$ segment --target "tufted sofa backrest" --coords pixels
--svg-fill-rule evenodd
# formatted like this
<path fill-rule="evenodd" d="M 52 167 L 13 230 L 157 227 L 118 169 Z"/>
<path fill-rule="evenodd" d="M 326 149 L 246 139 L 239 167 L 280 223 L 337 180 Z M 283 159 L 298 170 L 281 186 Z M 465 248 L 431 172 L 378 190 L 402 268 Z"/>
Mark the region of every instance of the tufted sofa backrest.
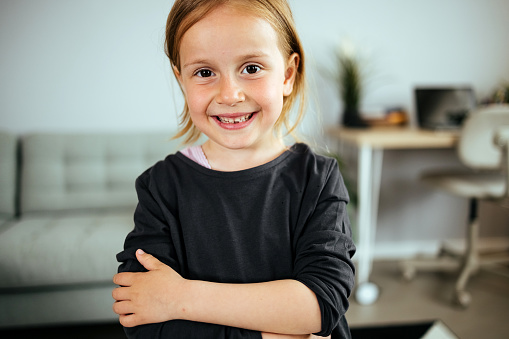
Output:
<path fill-rule="evenodd" d="M 21 138 L 22 159 L 20 209 L 22 214 L 41 211 L 98 210 L 135 207 L 137 200 L 134 184 L 135 179 L 146 169 L 169 154 L 173 153 L 179 148 L 179 141 L 171 140 L 171 133 L 68 134 L 47 133 L 27 135 Z"/>

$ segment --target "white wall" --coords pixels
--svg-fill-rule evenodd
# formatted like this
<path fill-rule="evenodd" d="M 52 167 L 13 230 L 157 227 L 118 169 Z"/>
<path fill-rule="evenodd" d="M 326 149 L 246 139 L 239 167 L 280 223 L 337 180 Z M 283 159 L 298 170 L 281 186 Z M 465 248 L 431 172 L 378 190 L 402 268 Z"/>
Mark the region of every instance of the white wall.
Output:
<path fill-rule="evenodd" d="M 171 75 L 163 48 L 165 20 L 171 6 L 172 0 L 131 1 L 0 0 L 0 41 L 1 53 L 0 70 L 2 77 L 0 85 L 0 127 L 19 132 L 38 130 L 122 130 L 173 127 L 182 103 L 179 91 Z M 309 119 L 319 111 L 325 121 L 338 121 L 340 105 L 332 82 L 323 75 L 323 69 L 332 68 L 332 51 L 346 38 L 353 43 L 369 65 L 371 80 L 363 103 L 367 110 L 398 105 L 413 111 L 412 89 L 415 84 L 472 84 L 480 97 L 490 93 L 502 80 L 509 81 L 509 46 L 503 34 L 509 31 L 509 0 L 417 0 L 357 1 L 335 0 L 290 0 L 298 27 L 307 53 L 312 95 L 314 102 Z"/>
<path fill-rule="evenodd" d="M 0 39 L 1 53 L 0 73 L 2 77 L 0 96 L 1 113 L 0 126 L 20 133 L 37 130 L 79 131 L 110 130 L 144 130 L 174 128 L 177 113 L 180 109 L 180 101 L 176 104 L 172 97 L 172 83 L 169 66 L 163 51 L 164 29 L 167 15 L 171 7 L 172 1 L 157 1 L 89 0 L 83 1 L 51 0 L 32 1 L 26 0 L 0 0 Z"/>
<path fill-rule="evenodd" d="M 509 45 L 505 36 L 509 29 L 509 0 L 449 0 L 408 1 L 400 0 L 379 1 L 373 0 L 349 1 L 337 0 L 306 1 L 292 0 L 294 12 L 307 53 L 314 85 L 311 90 L 316 101 L 309 112 L 321 116 L 322 123 L 311 121 L 313 126 L 339 122 L 341 106 L 337 96 L 337 90 L 324 70 L 332 68 L 332 53 L 345 39 L 355 46 L 359 55 L 365 62 L 369 82 L 363 104 L 365 112 L 378 111 L 389 107 L 400 106 L 407 109 L 415 125 L 412 89 L 417 85 L 472 85 L 479 99 L 484 98 L 503 82 L 509 81 Z M 467 219 L 468 201 L 439 192 L 420 184 L 418 177 L 426 170 L 461 166 L 453 150 L 385 151 L 379 210 L 376 255 L 383 256 L 413 255 L 417 252 L 433 252 L 444 238 L 463 238 Z M 481 211 L 482 235 L 486 237 L 509 236 L 509 210 L 483 203 Z"/>
<path fill-rule="evenodd" d="M 129 1 L 121 0 L 93 0 L 79 1 L 57 0 L 0 0 L 0 129 L 7 129 L 20 134 L 32 131 L 109 131 L 174 129 L 183 103 L 163 51 L 165 22 L 172 0 Z M 322 125 L 339 122 L 340 103 L 333 84 L 323 71 L 332 67 L 332 52 L 343 39 L 351 41 L 366 60 L 372 78 L 364 102 L 366 111 L 393 106 L 403 106 L 413 115 L 412 90 L 414 85 L 446 84 L 471 84 L 480 98 L 488 95 L 502 80 L 509 81 L 509 45 L 505 36 L 509 29 L 509 0 L 383 0 L 348 1 L 344 0 L 290 0 L 307 55 L 311 87 L 311 103 L 305 130 L 320 139 Z M 466 204 L 454 198 L 440 195 L 417 184 L 417 177 L 422 169 L 445 163 L 457 164 L 453 152 L 415 151 L 386 152 L 380 210 L 378 240 L 382 245 L 419 239 L 430 240 L 462 236 Z M 484 215 L 490 225 L 489 234 L 505 233 L 509 222 L 507 212 L 491 208 Z"/>
<path fill-rule="evenodd" d="M 416 0 L 412 1 L 398 0 L 377 1 L 373 0 L 348 1 L 344 0 L 326 0 L 312 1 L 292 0 L 294 14 L 313 69 L 331 68 L 332 52 L 342 41 L 348 40 L 355 46 L 359 54 L 366 62 L 369 82 L 364 102 L 367 111 L 396 106 L 401 106 L 413 113 L 412 89 L 416 85 L 451 84 L 468 84 L 473 86 L 479 98 L 484 97 L 503 81 L 509 81 L 509 45 L 504 33 L 509 32 L 509 0 L 446 0 Z M 316 79 L 320 86 L 315 90 L 324 118 L 334 120 L 339 110 L 335 91 L 327 80 Z"/>

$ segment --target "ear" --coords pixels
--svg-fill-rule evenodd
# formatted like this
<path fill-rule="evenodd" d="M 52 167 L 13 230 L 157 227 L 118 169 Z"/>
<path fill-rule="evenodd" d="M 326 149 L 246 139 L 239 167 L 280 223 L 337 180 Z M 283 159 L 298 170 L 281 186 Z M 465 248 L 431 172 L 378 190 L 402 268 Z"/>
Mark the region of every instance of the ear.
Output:
<path fill-rule="evenodd" d="M 284 96 L 288 96 L 292 93 L 293 89 L 293 87 L 297 74 L 298 68 L 300 61 L 300 57 L 298 53 L 293 53 L 289 58 L 286 65 L 285 78 L 284 84 L 283 93 Z"/>

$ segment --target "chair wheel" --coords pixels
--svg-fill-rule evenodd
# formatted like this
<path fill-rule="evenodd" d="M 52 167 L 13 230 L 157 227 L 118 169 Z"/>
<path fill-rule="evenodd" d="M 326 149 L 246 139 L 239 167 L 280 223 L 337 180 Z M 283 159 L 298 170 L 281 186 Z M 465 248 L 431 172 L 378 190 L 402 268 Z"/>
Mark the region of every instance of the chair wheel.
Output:
<path fill-rule="evenodd" d="M 408 266 L 403 268 L 403 272 L 402 272 L 404 280 L 410 281 L 414 279 L 416 275 L 416 270 L 414 267 Z"/>
<path fill-rule="evenodd" d="M 455 299 L 454 301 L 460 306 L 464 308 L 466 308 L 470 305 L 471 301 L 471 294 L 465 291 L 456 291 L 455 295 Z"/>
<path fill-rule="evenodd" d="M 447 256 L 449 253 L 444 247 L 440 247 L 440 248 L 437 254 L 437 257 L 440 258 Z"/>

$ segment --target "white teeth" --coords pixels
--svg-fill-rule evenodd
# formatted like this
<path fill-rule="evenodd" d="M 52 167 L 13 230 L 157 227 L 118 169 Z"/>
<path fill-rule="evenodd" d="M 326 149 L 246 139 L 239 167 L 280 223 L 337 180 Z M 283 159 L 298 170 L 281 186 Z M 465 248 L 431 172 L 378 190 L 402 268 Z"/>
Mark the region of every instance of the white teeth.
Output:
<path fill-rule="evenodd" d="M 217 116 L 217 119 L 223 123 L 234 124 L 244 122 L 250 119 L 252 115 L 252 113 L 241 117 L 233 118 L 229 118 Z"/>

